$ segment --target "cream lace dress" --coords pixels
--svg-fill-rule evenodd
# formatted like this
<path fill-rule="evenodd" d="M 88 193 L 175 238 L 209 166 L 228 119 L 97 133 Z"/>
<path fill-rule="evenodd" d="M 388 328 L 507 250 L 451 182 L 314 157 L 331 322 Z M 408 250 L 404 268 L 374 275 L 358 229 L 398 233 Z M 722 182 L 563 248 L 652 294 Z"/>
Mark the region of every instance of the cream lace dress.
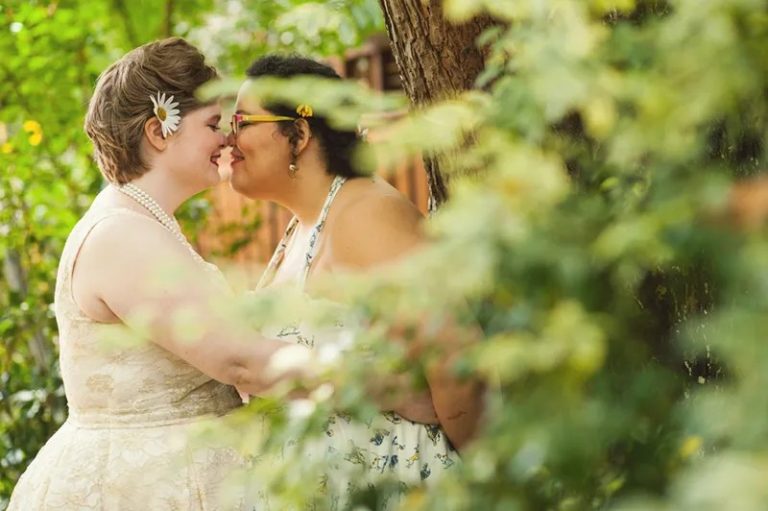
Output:
<path fill-rule="evenodd" d="M 339 507 L 343 507 L 345 489 L 349 490 L 352 476 L 359 481 L 374 482 L 382 477 L 394 480 L 405 486 L 428 485 L 440 478 L 441 474 L 459 461 L 456 453 L 451 447 L 439 426 L 425 425 L 412 422 L 393 412 L 381 413 L 369 423 L 358 422 L 343 413 L 331 416 L 325 429 L 324 439 L 316 449 L 302 453 L 308 459 L 323 457 L 326 464 L 327 486 L 337 494 L 332 500 Z M 296 343 L 315 349 L 322 350 L 325 343 L 337 343 L 340 337 L 349 337 L 350 328 L 339 321 L 336 328 L 314 328 L 301 321 L 288 325 L 279 325 L 264 332 L 274 338 Z M 296 284 L 303 290 L 305 286 L 330 207 L 338 191 L 345 182 L 345 178 L 335 177 L 319 218 L 313 230 L 305 255 L 305 263 L 302 273 L 296 276 Z M 297 225 L 297 219 L 293 217 L 258 286 L 262 288 L 269 285 L 283 259 L 286 248 Z"/>
<path fill-rule="evenodd" d="M 116 510 L 123 511 L 240 509 L 239 496 L 224 506 L 219 503 L 221 487 L 227 475 L 241 467 L 242 461 L 235 451 L 225 447 L 213 439 L 192 441 L 190 431 L 217 416 L 227 413 L 240 405 L 239 396 L 233 388 L 213 380 L 174 355 L 152 343 L 131 347 L 108 347 L 103 341 L 106 326 L 85 317 L 72 298 L 71 281 L 73 263 L 85 238 L 98 222 L 115 215 L 139 215 L 135 211 L 120 209 L 90 210 L 80 221 L 69 236 L 60 261 L 55 294 L 55 307 L 60 339 L 60 364 L 69 410 L 68 419 L 43 447 L 18 482 L 10 502 L 9 511 L 66 510 Z M 222 278 L 220 274 L 211 273 L 213 278 Z"/>

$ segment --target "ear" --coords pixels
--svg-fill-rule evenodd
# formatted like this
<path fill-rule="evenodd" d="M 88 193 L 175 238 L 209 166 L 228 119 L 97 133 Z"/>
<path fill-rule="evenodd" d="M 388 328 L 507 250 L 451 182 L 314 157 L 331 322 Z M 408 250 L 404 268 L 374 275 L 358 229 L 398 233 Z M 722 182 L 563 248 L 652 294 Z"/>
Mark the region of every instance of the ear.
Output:
<path fill-rule="evenodd" d="M 299 135 L 298 139 L 296 143 L 296 155 L 300 154 L 307 146 L 312 136 L 310 127 L 308 123 L 305 119 L 301 118 L 296 120 L 295 123 Z"/>
<path fill-rule="evenodd" d="M 161 123 L 156 117 L 152 116 L 144 123 L 144 134 L 150 145 L 158 151 L 163 151 L 167 146 L 167 140 L 163 137 Z"/>

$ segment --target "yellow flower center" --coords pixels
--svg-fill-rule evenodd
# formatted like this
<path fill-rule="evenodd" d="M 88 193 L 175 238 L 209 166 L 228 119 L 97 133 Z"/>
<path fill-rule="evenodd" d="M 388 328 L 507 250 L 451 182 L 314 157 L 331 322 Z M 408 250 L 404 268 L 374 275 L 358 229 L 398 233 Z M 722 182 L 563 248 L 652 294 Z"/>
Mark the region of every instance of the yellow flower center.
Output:
<path fill-rule="evenodd" d="M 161 122 L 166 120 L 167 116 L 167 113 L 164 108 L 159 107 L 157 112 L 157 116 Z"/>

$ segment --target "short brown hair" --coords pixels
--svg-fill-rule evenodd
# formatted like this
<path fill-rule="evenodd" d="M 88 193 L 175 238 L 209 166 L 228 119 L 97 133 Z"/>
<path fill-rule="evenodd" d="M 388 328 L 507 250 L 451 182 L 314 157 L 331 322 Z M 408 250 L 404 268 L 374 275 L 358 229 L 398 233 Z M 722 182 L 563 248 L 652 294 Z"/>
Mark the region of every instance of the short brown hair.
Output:
<path fill-rule="evenodd" d="M 143 161 L 140 150 L 144 124 L 153 115 L 153 105 L 150 98 L 159 92 L 174 96 L 181 116 L 204 105 L 195 96 L 195 92 L 200 86 L 217 77 L 215 68 L 206 64 L 202 52 L 181 38 L 173 37 L 146 44 L 129 52 L 100 75 L 90 102 L 85 121 L 85 131 L 94 144 L 94 156 L 103 174 L 111 183 L 124 184 L 144 174 L 149 168 L 147 162 Z"/>

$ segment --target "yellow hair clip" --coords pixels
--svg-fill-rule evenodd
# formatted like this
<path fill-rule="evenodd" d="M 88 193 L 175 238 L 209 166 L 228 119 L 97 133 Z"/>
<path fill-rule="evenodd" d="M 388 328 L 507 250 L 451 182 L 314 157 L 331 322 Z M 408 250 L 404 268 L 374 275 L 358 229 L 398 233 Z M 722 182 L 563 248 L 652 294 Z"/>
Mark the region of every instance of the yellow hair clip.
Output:
<path fill-rule="evenodd" d="M 313 111 L 311 107 L 309 105 L 305 104 L 300 104 L 296 109 L 296 113 L 300 116 L 305 118 L 312 117 L 313 115 Z"/>

